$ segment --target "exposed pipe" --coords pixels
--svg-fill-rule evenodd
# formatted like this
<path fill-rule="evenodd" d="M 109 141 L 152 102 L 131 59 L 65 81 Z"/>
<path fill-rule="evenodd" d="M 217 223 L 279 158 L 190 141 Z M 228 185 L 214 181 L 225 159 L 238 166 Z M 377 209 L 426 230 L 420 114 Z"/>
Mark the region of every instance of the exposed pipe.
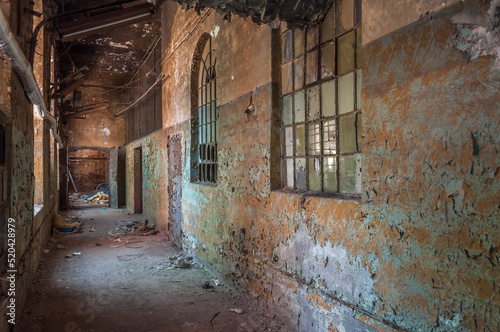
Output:
<path fill-rule="evenodd" d="M 41 92 L 29 63 L 9 28 L 6 17 L 1 9 L 0 11 L 0 50 L 4 55 L 16 72 L 22 82 L 26 93 L 32 103 L 38 107 L 41 117 L 51 123 L 51 128 L 53 135 L 60 147 L 63 145 L 61 140 L 57 133 L 57 124 L 55 118 L 48 111 Z"/>
<path fill-rule="evenodd" d="M 130 109 L 144 98 L 160 81 L 164 78 L 164 74 L 160 74 L 155 82 L 144 94 L 123 110 L 115 114 L 114 116 L 117 117 Z"/>

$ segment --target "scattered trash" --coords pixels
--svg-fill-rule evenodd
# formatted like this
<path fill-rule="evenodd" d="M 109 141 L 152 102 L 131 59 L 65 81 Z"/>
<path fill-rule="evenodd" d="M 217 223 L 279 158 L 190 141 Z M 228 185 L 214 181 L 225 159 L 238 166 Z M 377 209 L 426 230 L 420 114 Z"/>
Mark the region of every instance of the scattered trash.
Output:
<path fill-rule="evenodd" d="M 218 279 L 212 278 L 211 281 L 217 286 L 221 286 L 222 284 Z"/>
<path fill-rule="evenodd" d="M 103 192 L 100 192 L 86 199 L 85 202 L 95 203 L 104 204 L 108 204 L 109 202 L 109 196 Z"/>
<path fill-rule="evenodd" d="M 56 249 L 62 250 L 60 249 L 65 249 L 68 247 L 60 244 L 57 244 L 56 247 Z"/>
<path fill-rule="evenodd" d="M 50 252 L 50 249 L 44 249 L 44 253 L 46 254 Z"/>
<path fill-rule="evenodd" d="M 202 286 L 203 289 L 208 289 L 213 287 L 210 286 L 210 282 L 206 281 L 208 282 L 205 282 Z"/>
<path fill-rule="evenodd" d="M 121 227 L 122 231 L 123 234 L 136 235 L 144 236 L 155 235 L 159 233 L 160 232 L 153 227 L 148 226 L 148 221 L 146 218 L 145 220 L 138 222 L 130 222 L 125 226 Z"/>
<path fill-rule="evenodd" d="M 244 310 L 243 309 L 235 308 L 233 309 L 229 309 L 230 312 L 233 312 L 239 314 L 243 314 L 244 312 Z"/>
<path fill-rule="evenodd" d="M 74 256 L 81 255 L 81 252 L 73 252 L 72 255 Z"/>
<path fill-rule="evenodd" d="M 192 267 L 195 263 L 192 257 L 184 257 L 181 255 L 177 255 L 173 256 L 170 256 L 169 259 L 172 266 L 170 267 L 173 268 L 188 269 Z"/>
<path fill-rule="evenodd" d="M 108 233 L 110 235 L 116 238 L 119 238 L 121 236 L 113 234 L 111 229 Z"/>
<path fill-rule="evenodd" d="M 111 245 L 111 248 L 118 248 L 121 246 L 117 245 Z"/>
<path fill-rule="evenodd" d="M 81 232 L 81 228 L 82 224 L 80 222 L 66 223 L 63 218 L 60 214 L 56 214 L 53 218 L 52 223 L 52 227 L 57 229 L 57 231 L 65 233 L 70 233 L 75 231 L 80 232 Z"/>
<path fill-rule="evenodd" d="M 96 231 L 95 227 L 91 227 L 89 230 L 89 232 L 95 232 Z"/>
<path fill-rule="evenodd" d="M 96 246 L 102 246 L 102 244 L 98 242 L 97 241 Z"/>

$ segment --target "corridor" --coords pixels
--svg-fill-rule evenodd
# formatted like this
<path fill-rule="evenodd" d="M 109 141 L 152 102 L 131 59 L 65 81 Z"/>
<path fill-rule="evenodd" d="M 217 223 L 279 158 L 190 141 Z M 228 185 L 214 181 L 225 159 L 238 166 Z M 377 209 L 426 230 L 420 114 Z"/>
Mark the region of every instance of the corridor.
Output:
<path fill-rule="evenodd" d="M 291 331 L 290 326 L 280 320 L 270 310 L 225 285 L 216 285 L 214 277 L 196 262 L 189 268 L 189 256 L 184 256 L 179 248 L 175 247 L 161 234 L 146 236 L 123 235 L 121 231 L 124 226 L 134 221 L 144 220 L 142 215 L 131 215 L 123 210 L 104 209 L 96 204 L 76 204 L 76 209 L 64 214 L 66 221 L 75 218 L 84 224 L 82 233 L 52 235 L 27 299 L 27 303 L 15 332 L 86 332 L 91 331 L 108 332 L 195 332 Z M 176 257 L 185 258 L 180 266 Z M 206 282 L 211 284 L 207 287 L 203 287 Z M 95 232 L 88 231 L 95 228 Z"/>

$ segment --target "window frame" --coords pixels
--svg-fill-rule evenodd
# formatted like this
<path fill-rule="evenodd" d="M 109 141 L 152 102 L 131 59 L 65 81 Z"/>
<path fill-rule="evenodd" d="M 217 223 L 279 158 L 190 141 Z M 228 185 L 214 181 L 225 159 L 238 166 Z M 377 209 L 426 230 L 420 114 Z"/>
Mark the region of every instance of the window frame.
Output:
<path fill-rule="evenodd" d="M 352 27 L 342 30 L 337 19 L 340 11 L 339 6 L 331 9 L 325 16 L 325 20 L 330 16 L 331 22 L 322 21 L 303 30 L 295 29 L 289 29 L 282 22 L 281 35 L 281 52 L 280 59 L 282 78 L 281 100 L 282 104 L 279 130 L 282 138 L 281 153 L 280 157 L 282 174 L 280 191 L 311 196 L 336 197 L 351 199 L 361 199 L 361 179 L 354 179 L 354 192 L 345 192 L 341 186 L 342 177 L 340 165 L 341 157 L 346 164 L 348 156 L 357 156 L 351 160 L 356 163 L 354 169 L 354 177 L 361 176 L 361 144 L 360 140 L 361 124 L 361 112 L 362 106 L 360 97 L 362 72 L 361 65 L 361 5 L 359 0 L 352 1 L 353 9 Z M 339 83 L 341 78 L 346 78 L 353 74 L 353 110 L 345 113 L 339 113 Z M 353 52 L 353 68 L 339 73 L 339 41 L 352 33 L 353 42 L 351 51 Z M 342 152 L 340 138 L 341 133 L 340 124 L 342 120 L 346 121 L 349 117 L 353 117 L 354 121 L 353 131 L 354 139 L 354 150 L 349 152 Z M 334 81 L 334 96 L 335 106 L 333 115 L 324 116 L 323 101 L 323 86 Z M 333 153 L 325 153 L 325 123 L 334 120 L 335 132 L 335 149 Z M 325 186 L 325 170 L 327 158 L 333 158 L 335 167 L 335 190 L 328 190 Z M 329 45 L 333 45 L 332 73 L 322 73 L 323 54 Z M 320 95 L 316 100 L 319 108 L 317 116 L 310 119 L 309 96 L 313 91 Z M 316 169 L 316 160 L 319 160 L 319 171 L 314 172 L 319 175 L 319 188 L 311 189 L 311 161 Z M 296 121 L 295 107 L 296 97 L 299 93 L 303 95 L 304 101 L 300 100 L 304 108 L 300 121 Z M 319 142 L 310 141 L 310 125 L 319 125 Z M 333 26 L 332 35 L 328 38 L 322 38 L 322 24 Z M 297 153 L 297 130 L 300 126 L 303 139 L 304 147 Z M 287 166 L 291 159 L 293 176 L 293 189 L 289 184 Z M 285 101 L 291 103 L 290 118 L 285 119 Z M 318 154 L 310 154 L 311 143 L 316 143 L 319 147 Z M 298 171 L 297 164 L 299 160 L 305 163 L 303 172 Z M 296 81 L 296 69 L 297 65 L 301 71 L 301 77 Z M 308 71 L 312 68 L 315 72 L 312 80 L 308 78 Z M 316 57 L 316 66 L 309 66 L 309 60 Z M 305 178 L 298 184 L 298 173 L 302 173 Z M 316 38 L 315 43 L 308 45 L 310 39 L 309 35 Z M 286 70 L 285 66 L 289 66 L 288 76 L 284 74 Z M 296 45 L 297 38 L 302 44 Z M 291 130 L 291 140 L 287 134 Z"/>
<path fill-rule="evenodd" d="M 200 39 L 197 46 L 193 62 L 192 79 L 192 86 L 191 90 L 192 96 L 191 142 L 191 183 L 195 183 L 213 186 L 217 185 L 218 171 L 218 139 L 217 141 L 218 127 L 217 88 L 217 54 L 213 44 L 212 37 L 205 32 Z"/>

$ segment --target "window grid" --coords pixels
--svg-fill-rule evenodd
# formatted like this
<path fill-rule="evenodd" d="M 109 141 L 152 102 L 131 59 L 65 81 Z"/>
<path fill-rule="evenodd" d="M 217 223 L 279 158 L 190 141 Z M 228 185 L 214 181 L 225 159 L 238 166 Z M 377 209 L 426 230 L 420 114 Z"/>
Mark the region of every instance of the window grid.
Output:
<path fill-rule="evenodd" d="M 215 66 L 216 62 L 215 51 L 212 49 L 211 38 L 209 38 L 204 49 L 200 65 L 198 96 L 197 120 L 195 124 L 197 136 L 196 144 L 198 169 L 197 180 L 203 183 L 216 183 L 217 177 L 217 120 L 218 116 L 217 112 L 216 91 L 216 73 Z"/>
<path fill-rule="evenodd" d="M 360 141 L 360 115 L 361 103 L 360 99 L 361 69 L 361 1 L 352 2 L 353 21 L 350 29 L 341 29 L 335 17 L 339 12 L 339 8 L 331 9 L 322 23 L 303 31 L 298 29 L 292 30 L 282 29 L 282 71 L 284 115 L 282 128 L 285 138 L 283 159 L 284 175 L 284 186 L 296 189 L 355 194 L 360 192 L 358 175 L 356 171 L 359 166 L 361 146 Z M 346 98 L 345 94 L 340 96 L 340 83 L 344 87 L 351 78 L 352 98 L 352 110 L 346 112 L 338 105 Z M 349 145 L 341 146 L 342 142 L 347 142 L 349 136 L 339 137 L 348 130 L 339 125 L 349 117 L 354 117 L 351 136 L 354 135 L 354 149 L 345 148 Z M 328 100 L 324 95 L 327 84 L 334 85 L 334 105 L 333 113 L 324 106 Z M 343 170 L 349 162 L 355 159 L 352 173 Z M 303 139 L 305 150 L 301 147 L 298 152 L 303 129 L 306 133 Z M 295 110 L 300 107 L 304 107 L 305 117 Z M 352 43 L 350 48 L 345 48 L 344 39 Z M 290 149 L 290 132 L 293 132 L 292 149 Z M 305 92 L 305 100 L 295 97 Z M 314 96 L 314 89 L 319 91 L 319 97 Z M 351 178 L 354 172 L 354 180 L 346 181 L 345 178 Z M 323 64 L 330 58 L 330 66 Z M 290 173 L 293 168 L 293 184 Z M 291 71 L 288 64 L 293 64 Z M 309 134 L 314 127 L 313 135 Z M 316 103 L 310 100 L 316 98 Z M 331 181 L 336 182 L 333 187 Z M 319 129 L 319 142 L 317 142 Z"/>

